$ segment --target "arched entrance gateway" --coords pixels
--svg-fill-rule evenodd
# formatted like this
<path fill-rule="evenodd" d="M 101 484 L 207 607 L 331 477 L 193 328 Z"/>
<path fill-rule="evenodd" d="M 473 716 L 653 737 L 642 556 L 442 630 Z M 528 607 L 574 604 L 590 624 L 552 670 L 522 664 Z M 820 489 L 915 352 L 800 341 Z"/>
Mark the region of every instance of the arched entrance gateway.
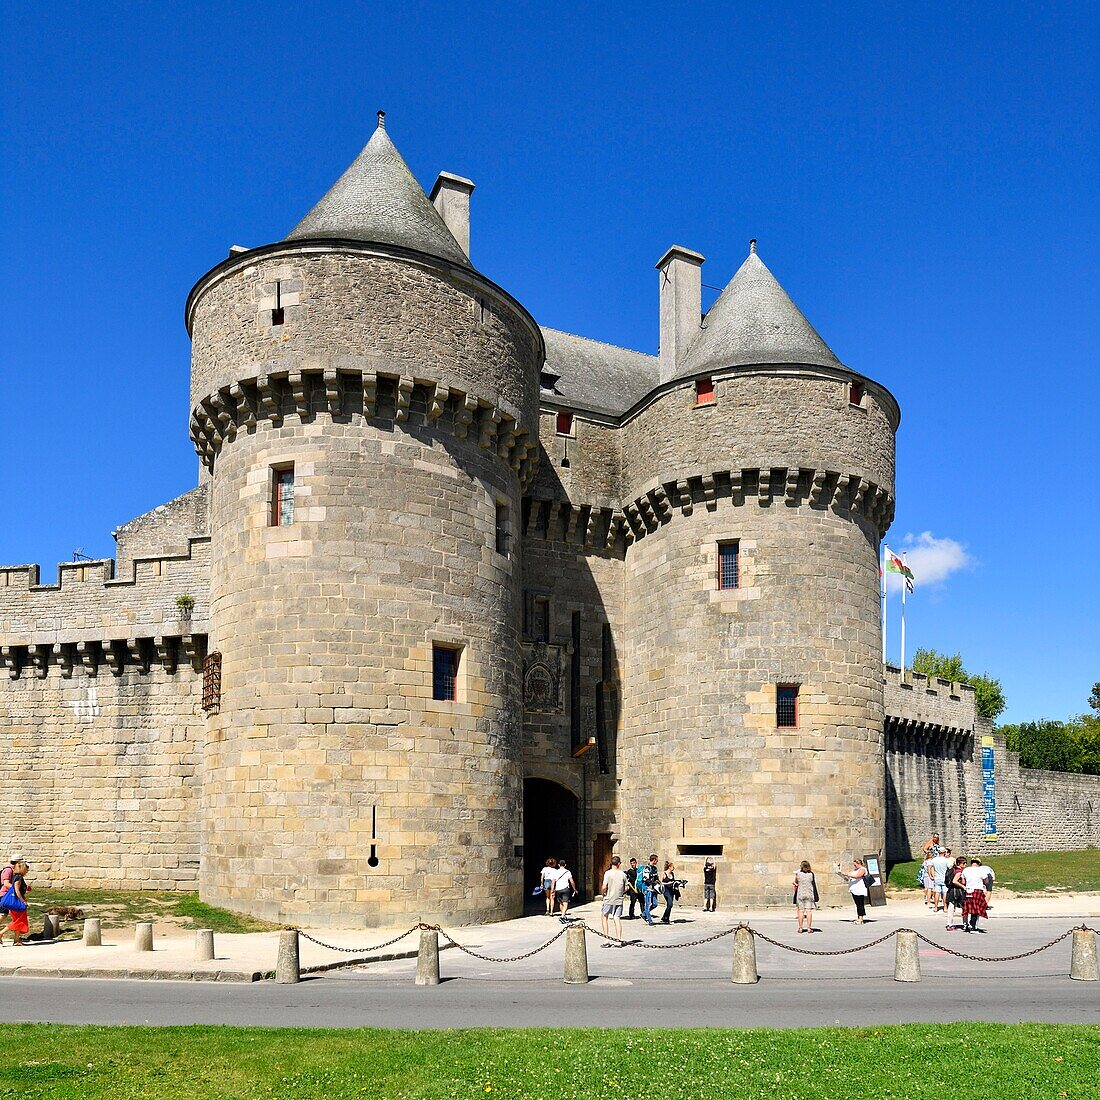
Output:
<path fill-rule="evenodd" d="M 538 778 L 527 778 L 524 782 L 524 885 L 525 907 L 532 911 L 543 908 L 542 898 L 531 898 L 531 892 L 540 881 L 541 869 L 549 856 L 566 860 L 579 886 L 584 887 L 580 877 L 578 857 L 578 799 L 571 791 L 555 782 Z"/>

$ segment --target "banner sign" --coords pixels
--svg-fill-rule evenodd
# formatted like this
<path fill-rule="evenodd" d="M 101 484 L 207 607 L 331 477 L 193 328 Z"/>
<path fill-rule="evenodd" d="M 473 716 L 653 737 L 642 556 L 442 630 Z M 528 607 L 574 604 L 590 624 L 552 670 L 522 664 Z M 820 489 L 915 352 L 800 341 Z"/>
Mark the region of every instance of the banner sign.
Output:
<path fill-rule="evenodd" d="M 995 839 L 997 835 L 993 737 L 989 735 L 982 735 L 982 776 L 984 819 L 983 836 L 988 839 Z"/>

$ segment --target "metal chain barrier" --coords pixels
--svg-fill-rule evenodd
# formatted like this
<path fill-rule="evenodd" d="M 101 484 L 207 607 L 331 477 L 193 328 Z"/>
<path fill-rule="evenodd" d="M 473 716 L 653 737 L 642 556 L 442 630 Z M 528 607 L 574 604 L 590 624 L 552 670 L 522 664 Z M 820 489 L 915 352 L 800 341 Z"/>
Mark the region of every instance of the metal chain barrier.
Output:
<path fill-rule="evenodd" d="M 427 927 L 423 925 L 415 925 L 394 938 L 383 943 L 369 947 L 344 947 L 327 943 L 298 928 L 293 929 L 299 936 L 323 948 L 340 953 L 361 955 L 373 953 L 398 942 L 420 928 Z"/>
<path fill-rule="evenodd" d="M 800 948 L 769 937 L 745 922 L 700 939 L 677 943 L 661 944 L 619 940 L 583 922 L 564 926 L 550 939 L 530 950 L 513 956 L 499 957 L 482 954 L 458 942 L 440 926 L 421 922 L 390 940 L 370 947 L 345 947 L 327 943 L 300 929 L 294 929 L 302 937 L 320 947 L 340 953 L 359 955 L 370 954 L 392 945 L 416 931 L 435 931 L 455 948 L 472 957 L 489 963 L 512 963 L 525 960 L 545 950 L 560 939 L 572 927 L 580 927 L 598 938 L 627 947 L 658 950 L 670 950 L 700 946 L 719 940 L 744 928 L 752 932 L 753 936 L 772 946 L 800 955 L 830 957 L 849 955 L 875 947 L 892 939 L 901 931 L 911 932 L 922 942 L 949 955 L 969 961 L 992 962 L 1018 961 L 1046 951 L 1067 939 L 1077 930 L 1099 932 L 1085 924 L 1069 929 L 1048 943 L 1024 952 L 1006 956 L 980 956 L 957 951 L 930 939 L 915 929 L 907 928 L 896 929 L 878 938 L 850 948 L 833 950 L 816 950 Z"/>
<path fill-rule="evenodd" d="M 1071 936 L 1076 929 L 1070 929 L 1048 943 L 1034 949 L 1013 955 L 988 957 L 972 955 L 960 952 L 934 942 L 918 932 L 914 932 L 919 940 L 950 955 L 970 961 L 995 962 L 1020 960 L 1040 953 L 1058 944 Z M 1080 927 L 1085 930 L 1091 930 L 1084 926 Z"/>
<path fill-rule="evenodd" d="M 693 947 L 712 942 L 735 933 L 741 925 L 735 926 L 701 939 L 679 943 L 665 944 L 659 944 L 647 943 L 637 940 L 628 941 L 620 940 L 608 935 L 586 923 L 582 923 L 582 927 L 588 932 L 599 938 L 615 943 L 621 943 L 626 947 L 635 947 L 646 949 L 668 950 L 679 948 Z"/>
<path fill-rule="evenodd" d="M 569 929 L 568 925 L 563 927 L 551 939 L 529 951 L 518 955 L 507 957 L 497 957 L 481 954 L 467 947 L 453 939 L 448 933 L 438 926 L 421 924 L 420 928 L 425 930 L 436 931 L 454 947 L 462 952 L 482 961 L 497 963 L 511 963 L 521 961 L 529 958 L 544 950 L 561 938 Z"/>

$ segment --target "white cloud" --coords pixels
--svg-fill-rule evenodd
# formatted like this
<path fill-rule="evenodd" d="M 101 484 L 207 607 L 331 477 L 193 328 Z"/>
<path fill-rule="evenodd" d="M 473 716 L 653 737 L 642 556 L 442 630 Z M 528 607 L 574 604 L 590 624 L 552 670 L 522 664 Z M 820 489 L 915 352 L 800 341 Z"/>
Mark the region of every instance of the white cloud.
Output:
<path fill-rule="evenodd" d="M 904 551 L 906 561 L 913 573 L 915 586 L 938 587 L 954 573 L 971 567 L 975 563 L 963 545 L 952 538 L 937 538 L 928 530 L 917 535 L 905 534 L 897 553 Z M 900 575 L 887 573 L 886 577 L 889 591 L 895 592 L 900 590 L 902 579 Z"/>

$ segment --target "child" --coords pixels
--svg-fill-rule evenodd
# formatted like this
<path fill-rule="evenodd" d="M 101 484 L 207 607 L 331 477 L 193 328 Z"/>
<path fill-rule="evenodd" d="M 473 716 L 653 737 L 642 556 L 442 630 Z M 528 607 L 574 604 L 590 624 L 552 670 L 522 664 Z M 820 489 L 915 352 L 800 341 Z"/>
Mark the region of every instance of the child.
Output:
<path fill-rule="evenodd" d="M 22 936 L 29 934 L 29 921 L 28 912 L 25 908 L 19 911 L 12 909 L 8 911 L 9 921 L 7 926 L 0 931 L 0 944 L 2 944 L 4 935 L 10 930 L 13 935 L 13 946 L 22 946 Z M 11 880 L 11 885 L 17 895 L 26 905 L 27 897 L 31 888 L 26 882 L 25 877 L 29 868 L 25 861 L 20 860 L 14 867 L 14 873 Z"/>

